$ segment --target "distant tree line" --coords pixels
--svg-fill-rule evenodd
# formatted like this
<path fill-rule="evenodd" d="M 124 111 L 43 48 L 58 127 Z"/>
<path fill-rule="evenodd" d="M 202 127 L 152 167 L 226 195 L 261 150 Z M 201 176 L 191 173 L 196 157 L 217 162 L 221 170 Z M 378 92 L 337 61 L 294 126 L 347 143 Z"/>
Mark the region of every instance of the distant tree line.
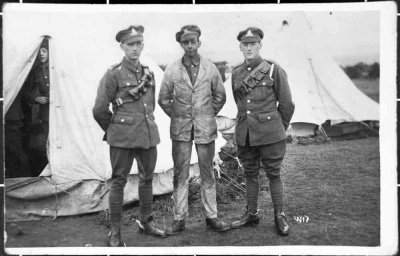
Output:
<path fill-rule="evenodd" d="M 360 62 L 352 66 L 348 66 L 342 67 L 342 68 L 347 75 L 352 79 L 363 78 L 371 79 L 375 79 L 379 78 L 380 74 L 380 67 L 379 63 L 376 62 L 372 64 L 366 64 L 362 62 Z"/>

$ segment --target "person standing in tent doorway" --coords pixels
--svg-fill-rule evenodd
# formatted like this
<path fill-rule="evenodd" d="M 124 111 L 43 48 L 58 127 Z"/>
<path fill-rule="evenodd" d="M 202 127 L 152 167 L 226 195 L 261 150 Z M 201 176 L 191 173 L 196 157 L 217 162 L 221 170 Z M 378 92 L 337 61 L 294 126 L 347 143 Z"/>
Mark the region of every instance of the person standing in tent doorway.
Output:
<path fill-rule="evenodd" d="M 35 145 L 31 145 L 31 154 L 38 151 L 38 155 L 31 157 L 33 163 L 32 170 L 35 176 L 39 175 L 41 171 L 45 168 L 48 162 L 47 153 L 47 143 L 49 132 L 49 113 L 50 91 L 49 62 L 49 42 L 47 37 L 43 39 L 43 40 L 40 46 L 35 66 L 30 73 L 27 80 L 29 93 L 28 101 L 32 106 L 32 122 L 40 122 L 40 131 L 38 136 L 35 131 L 31 131 L 31 141 L 35 141 Z M 38 113 L 35 105 L 38 106 Z M 35 137 L 41 139 L 32 139 Z M 31 125 L 32 128 L 37 126 Z"/>
<path fill-rule="evenodd" d="M 215 65 L 198 54 L 198 49 L 201 45 L 199 38 L 202 32 L 197 25 L 188 25 L 183 27 L 176 34 L 176 40 L 184 50 L 184 56 L 168 66 L 165 71 L 158 98 L 158 103 L 167 115 L 171 118 L 170 133 L 172 141 L 172 154 L 174 165 L 174 176 L 173 180 L 174 190 L 173 194 L 174 206 L 174 220 L 172 225 L 166 229 L 167 235 L 178 235 L 185 227 L 185 219 L 188 214 L 188 193 L 189 171 L 193 140 L 196 147 L 200 170 L 201 183 L 200 183 L 202 203 L 205 211 L 207 227 L 219 231 L 229 230 L 230 225 L 217 218 L 216 183 L 213 168 L 213 160 L 215 148 L 215 140 L 217 136 L 217 126 L 215 117 L 225 103 L 226 97 L 224 86 L 218 70 Z"/>
<path fill-rule="evenodd" d="M 138 161 L 140 213 L 139 232 L 160 237 L 166 237 L 165 231 L 156 227 L 153 221 L 152 210 L 153 197 L 152 184 L 157 157 L 157 146 L 160 142 L 158 127 L 154 120 L 155 98 L 155 84 L 154 75 L 147 66 L 138 60 L 144 47 L 143 38 L 144 26 L 130 26 L 130 28 L 119 31 L 116 35 L 116 40 L 125 54 L 121 63 L 111 66 L 100 81 L 93 111 L 93 116 L 105 133 L 104 139 L 110 146 L 110 154 L 112 169 L 111 186 L 109 198 L 111 229 L 109 236 L 109 246 L 122 246 L 120 227 L 124 188 L 134 160 Z M 113 107 L 113 113 L 108 109 L 111 102 Z"/>
<path fill-rule="evenodd" d="M 237 145 L 238 157 L 245 170 L 247 205 L 243 216 L 239 220 L 232 223 L 232 227 L 236 228 L 248 225 L 256 226 L 260 219 L 258 215 L 259 175 L 261 161 L 270 183 L 270 192 L 274 209 L 274 222 L 278 234 L 286 236 L 289 232 L 289 227 L 283 209 L 283 183 L 281 178 L 280 171 L 286 148 L 286 131 L 294 112 L 294 106 L 285 71 L 277 64 L 263 59 L 259 53 L 262 47 L 263 31 L 255 27 L 249 27 L 238 34 L 237 38 L 240 42 L 240 49 L 245 59 L 243 63 L 235 67 L 232 72 L 232 88 L 234 97 L 238 110 L 236 121 L 235 134 L 234 140 Z"/>

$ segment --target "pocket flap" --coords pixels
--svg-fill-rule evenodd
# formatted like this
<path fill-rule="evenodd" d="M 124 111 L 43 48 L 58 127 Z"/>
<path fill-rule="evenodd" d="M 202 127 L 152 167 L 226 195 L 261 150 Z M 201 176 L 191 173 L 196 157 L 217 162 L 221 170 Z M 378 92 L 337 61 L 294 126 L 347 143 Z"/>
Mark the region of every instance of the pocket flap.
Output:
<path fill-rule="evenodd" d="M 278 112 L 275 111 L 275 112 L 266 113 L 262 113 L 258 115 L 258 118 L 260 122 L 267 122 L 278 118 Z"/>
<path fill-rule="evenodd" d="M 258 83 L 258 86 L 262 86 L 271 87 L 273 86 L 273 81 L 268 78 L 270 77 L 266 76 L 265 76 L 263 80 Z"/>
<path fill-rule="evenodd" d="M 123 115 L 115 115 L 113 119 L 114 124 L 115 123 L 128 124 L 133 124 L 134 118 L 133 116 Z"/>
<path fill-rule="evenodd" d="M 119 86 L 120 88 L 127 87 L 134 87 L 138 86 L 138 85 L 137 81 L 136 81 L 132 79 L 130 80 L 122 80 L 119 82 Z"/>
<path fill-rule="evenodd" d="M 260 72 L 261 71 L 256 71 L 252 76 L 255 80 L 259 81 L 266 75 Z"/>

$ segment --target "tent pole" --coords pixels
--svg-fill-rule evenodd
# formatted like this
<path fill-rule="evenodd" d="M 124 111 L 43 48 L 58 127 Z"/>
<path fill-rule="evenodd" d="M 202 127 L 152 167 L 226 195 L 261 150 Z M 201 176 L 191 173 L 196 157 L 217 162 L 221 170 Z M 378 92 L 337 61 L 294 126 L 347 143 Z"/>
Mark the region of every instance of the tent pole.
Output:
<path fill-rule="evenodd" d="M 323 135 L 324 137 L 327 141 L 330 141 L 330 138 L 329 137 L 324 130 L 322 126 L 323 125 L 319 125 L 319 129 Z"/>
<path fill-rule="evenodd" d="M 289 125 L 288 130 L 293 139 L 294 144 L 296 145 L 298 144 L 298 140 L 296 134 L 295 136 L 294 130 L 293 130 L 291 125 Z"/>
<path fill-rule="evenodd" d="M 377 131 L 372 128 L 367 124 L 364 122 L 360 122 L 361 124 L 365 126 L 369 129 L 376 133 L 377 134 L 379 134 L 379 131 Z"/>

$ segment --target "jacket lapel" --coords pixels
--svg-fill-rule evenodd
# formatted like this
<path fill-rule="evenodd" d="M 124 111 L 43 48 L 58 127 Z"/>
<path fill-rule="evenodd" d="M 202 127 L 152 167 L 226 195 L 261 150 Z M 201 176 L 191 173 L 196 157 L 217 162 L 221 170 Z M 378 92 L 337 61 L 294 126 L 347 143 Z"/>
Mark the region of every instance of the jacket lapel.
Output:
<path fill-rule="evenodd" d="M 194 87 L 198 85 L 202 80 L 206 73 L 206 68 L 203 61 L 202 57 L 200 57 L 199 71 L 198 76 L 196 79 L 194 86 Z"/>
<path fill-rule="evenodd" d="M 181 62 L 180 64 L 180 68 L 181 76 L 183 80 L 186 84 L 192 88 L 193 88 L 193 86 L 191 82 L 188 74 L 183 64 Z"/>

